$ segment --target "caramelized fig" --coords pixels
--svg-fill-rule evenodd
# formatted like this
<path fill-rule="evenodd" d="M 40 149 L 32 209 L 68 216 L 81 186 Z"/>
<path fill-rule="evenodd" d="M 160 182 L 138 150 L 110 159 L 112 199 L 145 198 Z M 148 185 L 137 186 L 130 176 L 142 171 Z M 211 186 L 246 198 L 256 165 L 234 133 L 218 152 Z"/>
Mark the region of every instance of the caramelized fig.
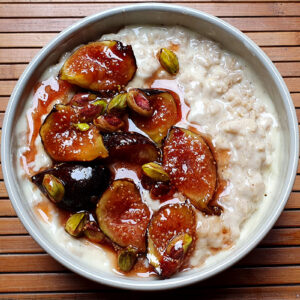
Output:
<path fill-rule="evenodd" d="M 97 126 L 98 129 L 103 132 L 114 132 L 124 127 L 125 125 L 124 121 L 122 119 L 115 115 L 111 114 L 106 114 L 100 116 L 94 120 L 94 125 Z"/>
<path fill-rule="evenodd" d="M 76 93 L 72 98 L 69 104 L 73 106 L 76 106 L 81 107 L 85 106 L 89 104 L 93 101 L 99 100 L 102 99 L 97 96 L 97 95 L 89 93 Z"/>
<path fill-rule="evenodd" d="M 145 252 L 146 248 L 145 239 L 147 226 L 150 220 L 150 211 L 146 204 L 142 201 L 139 190 L 137 188 L 134 183 L 128 180 L 116 180 L 111 185 L 103 194 L 97 205 L 96 213 L 99 225 L 102 231 L 115 243 L 122 247 L 131 247 L 136 248 L 138 252 Z"/>
<path fill-rule="evenodd" d="M 173 127 L 170 131 L 163 147 L 163 161 L 164 169 L 168 172 L 172 184 L 183 194 L 190 199 L 192 204 L 199 210 L 206 210 L 209 202 L 212 198 L 215 191 L 217 179 L 216 167 L 216 163 L 208 145 L 200 135 L 185 129 Z"/>
<path fill-rule="evenodd" d="M 152 116 L 153 112 L 153 108 L 151 106 L 149 99 L 147 99 L 146 95 L 141 91 L 143 90 L 135 89 L 130 89 L 127 94 L 127 103 L 130 108 L 138 114 L 143 116 L 148 117 Z"/>
<path fill-rule="evenodd" d="M 95 221 L 88 221 L 85 225 L 83 231 L 84 234 L 86 238 L 92 242 L 97 243 L 101 243 L 104 241 L 105 237 L 104 233 L 101 231 L 99 227 Z"/>
<path fill-rule="evenodd" d="M 124 160 L 132 162 L 139 164 L 143 164 L 149 162 L 158 160 L 160 156 L 159 149 L 146 137 L 138 133 L 132 132 L 115 132 L 111 133 L 103 133 L 103 141 L 105 146 L 109 152 L 109 157 L 114 160 Z"/>
<path fill-rule="evenodd" d="M 186 257 L 191 254 L 196 237 L 196 217 L 192 206 L 187 204 L 171 204 L 161 207 L 159 211 L 154 214 L 151 220 L 148 230 L 148 248 L 147 257 L 151 265 L 154 266 L 158 274 L 165 278 L 169 277 L 178 271 L 185 261 Z"/>
<path fill-rule="evenodd" d="M 66 60 L 60 72 L 60 78 L 78 86 L 95 91 L 118 91 L 125 87 L 129 81 L 133 78 L 137 68 L 134 54 L 130 45 L 126 46 L 118 41 L 100 41 L 90 43 L 79 48 Z"/>
<path fill-rule="evenodd" d="M 94 125 L 91 124 L 86 131 L 79 130 L 73 126 L 79 123 L 79 118 L 74 109 L 70 106 L 60 105 L 56 105 L 47 117 L 40 129 L 40 134 L 45 150 L 54 161 L 91 161 L 97 158 L 104 158 L 108 156 L 108 152 L 103 143 L 102 136 Z"/>
<path fill-rule="evenodd" d="M 70 211 L 78 211 L 82 209 L 88 209 L 94 207 L 97 201 L 104 191 L 108 186 L 110 178 L 110 173 L 107 168 L 101 165 L 84 165 L 69 163 L 63 163 L 55 166 L 51 169 L 39 173 L 32 177 L 32 181 L 36 184 L 45 195 L 55 202 L 57 206 Z M 59 201 L 54 201 L 52 197 L 49 197 L 49 192 L 45 183 L 45 177 L 54 177 L 62 185 L 64 192 L 62 197 L 60 197 L 61 193 L 59 193 Z"/>
<path fill-rule="evenodd" d="M 142 90 L 150 101 L 151 107 L 153 108 L 153 112 L 152 116 L 147 118 L 143 116 L 133 113 L 130 116 L 133 121 L 137 127 L 145 132 L 155 143 L 160 143 L 165 136 L 166 136 L 169 129 L 171 127 L 178 122 L 178 114 L 176 102 L 171 94 L 167 92 L 154 89 Z"/>

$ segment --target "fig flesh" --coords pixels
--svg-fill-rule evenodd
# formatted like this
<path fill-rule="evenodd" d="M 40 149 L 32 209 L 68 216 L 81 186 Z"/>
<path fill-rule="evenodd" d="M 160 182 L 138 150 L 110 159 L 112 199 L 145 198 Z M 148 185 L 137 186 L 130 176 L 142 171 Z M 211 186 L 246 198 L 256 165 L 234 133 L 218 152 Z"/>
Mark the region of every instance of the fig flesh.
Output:
<path fill-rule="evenodd" d="M 204 211 L 206 210 L 209 202 L 213 196 L 216 188 L 217 178 L 216 163 L 209 147 L 200 135 L 185 129 L 174 127 L 170 131 L 167 138 L 164 143 L 163 152 L 163 165 L 170 177 L 171 184 L 175 185 L 179 192 L 180 192 L 190 199 L 191 203 L 198 209 Z"/>
<path fill-rule="evenodd" d="M 108 186 L 110 178 L 110 173 L 108 169 L 101 165 L 85 165 L 69 163 L 63 163 L 55 166 L 51 169 L 41 172 L 32 177 L 32 180 L 47 197 L 52 201 L 54 200 L 49 197 L 49 194 L 43 183 L 45 176 L 55 176 L 64 187 L 64 192 L 63 196 L 59 201 L 55 201 L 55 204 L 59 207 L 74 212 L 84 209 L 89 209 L 95 207 L 97 201 L 104 191 Z"/>
<path fill-rule="evenodd" d="M 100 92 L 115 91 L 121 91 L 133 77 L 137 68 L 134 54 L 130 45 L 125 46 L 120 41 L 99 41 L 90 43 L 79 48 L 66 60 L 60 72 L 60 78 L 78 86 L 91 90 Z"/>
<path fill-rule="evenodd" d="M 102 136 L 93 124 L 89 125 L 88 130 L 78 130 L 74 124 L 80 124 L 79 116 L 78 115 L 73 107 L 65 105 L 55 105 L 49 115 L 48 115 L 40 129 L 40 135 L 45 149 L 48 154 L 53 160 L 62 162 L 67 161 L 91 161 L 97 158 L 104 158 L 108 156 L 108 152 L 103 143 Z"/>
<path fill-rule="evenodd" d="M 133 121 L 137 127 L 143 131 L 155 142 L 159 144 L 166 135 L 169 129 L 178 122 L 178 111 L 176 103 L 173 97 L 169 92 L 153 89 L 148 89 L 146 90 L 141 90 L 147 97 L 153 110 L 153 112 L 150 117 L 146 117 L 136 113 L 131 113 L 130 116 Z"/>
<path fill-rule="evenodd" d="M 96 214 L 99 226 L 104 233 L 115 243 L 122 247 L 131 247 L 137 249 L 138 252 L 145 252 L 146 248 L 146 230 L 150 220 L 150 212 L 148 206 L 144 203 L 142 201 L 139 190 L 137 188 L 134 183 L 128 180 L 115 180 L 111 185 L 103 194 L 97 205 Z"/>
<path fill-rule="evenodd" d="M 189 256 L 193 249 L 193 245 L 196 238 L 196 218 L 195 213 L 191 205 L 185 204 L 170 204 L 162 207 L 152 217 L 148 230 L 148 248 L 147 257 L 151 265 L 154 266 L 158 274 L 165 278 L 169 277 L 178 271 L 184 262 L 187 256 Z"/>

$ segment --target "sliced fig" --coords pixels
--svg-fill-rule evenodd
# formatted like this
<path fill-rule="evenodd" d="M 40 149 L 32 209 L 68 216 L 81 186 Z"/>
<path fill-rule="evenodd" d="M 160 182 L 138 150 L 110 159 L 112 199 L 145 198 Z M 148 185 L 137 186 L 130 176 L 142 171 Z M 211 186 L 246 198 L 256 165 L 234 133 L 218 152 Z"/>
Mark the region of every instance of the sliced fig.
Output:
<path fill-rule="evenodd" d="M 111 185 L 103 194 L 97 205 L 96 213 L 99 225 L 102 231 L 115 243 L 122 247 L 131 247 L 136 248 L 138 252 L 145 252 L 146 248 L 145 240 L 146 230 L 150 220 L 150 213 L 149 209 L 145 203 L 143 203 L 139 191 L 133 182 L 126 180 L 115 180 Z"/>
<path fill-rule="evenodd" d="M 51 169 L 41 172 L 32 177 L 32 180 L 46 196 L 58 206 L 69 211 L 78 211 L 82 209 L 87 209 L 95 207 L 97 201 L 108 186 L 110 178 L 110 173 L 108 169 L 101 165 L 85 165 L 69 163 L 63 163 L 55 166 Z M 52 193 L 50 192 L 57 189 L 60 193 Z M 59 187 L 55 189 L 57 184 Z"/>
<path fill-rule="evenodd" d="M 158 274 L 165 278 L 169 277 L 178 271 L 193 250 L 196 237 L 196 218 L 195 213 L 191 205 L 185 204 L 170 204 L 162 207 L 153 215 L 148 230 L 148 248 L 147 257 L 151 265 L 154 266 Z"/>
<path fill-rule="evenodd" d="M 159 159 L 160 155 L 159 149 L 155 145 L 155 144 L 146 137 L 138 133 L 132 132 L 114 132 L 112 133 L 103 133 L 103 141 L 105 146 L 109 152 L 109 157 L 114 160 L 124 160 L 135 163 L 139 164 L 143 164 L 149 162 L 156 161 Z"/>
<path fill-rule="evenodd" d="M 164 168 L 169 175 L 171 183 L 175 185 L 180 192 L 190 199 L 191 203 L 199 210 L 205 211 L 209 202 L 212 198 L 214 194 L 217 180 L 216 163 L 208 145 L 200 135 L 185 129 L 174 127 L 170 130 L 167 138 L 164 143 L 163 152 L 163 164 Z"/>
<path fill-rule="evenodd" d="M 133 77 L 137 68 L 134 54 L 130 45 L 125 46 L 120 41 L 99 41 L 90 43 L 79 48 L 66 60 L 60 72 L 60 78 L 78 86 L 95 91 L 118 91 L 124 88 Z"/>
<path fill-rule="evenodd" d="M 40 129 L 40 134 L 45 150 L 54 161 L 91 161 L 97 158 L 104 158 L 108 156 L 108 152 L 103 143 L 102 136 L 93 124 L 89 125 L 88 130 L 80 130 L 81 127 L 86 129 L 88 126 L 77 126 L 80 122 L 79 117 L 74 108 L 70 106 L 60 105 L 56 105 L 47 117 Z"/>
<path fill-rule="evenodd" d="M 142 130 L 156 143 L 160 143 L 165 136 L 166 136 L 169 129 L 178 122 L 178 111 L 176 103 L 173 97 L 169 92 L 153 89 L 149 89 L 147 90 L 142 90 L 149 100 L 150 101 L 151 109 L 153 109 L 153 112 L 150 117 L 146 117 L 136 113 L 131 113 L 130 117 L 138 128 Z"/>

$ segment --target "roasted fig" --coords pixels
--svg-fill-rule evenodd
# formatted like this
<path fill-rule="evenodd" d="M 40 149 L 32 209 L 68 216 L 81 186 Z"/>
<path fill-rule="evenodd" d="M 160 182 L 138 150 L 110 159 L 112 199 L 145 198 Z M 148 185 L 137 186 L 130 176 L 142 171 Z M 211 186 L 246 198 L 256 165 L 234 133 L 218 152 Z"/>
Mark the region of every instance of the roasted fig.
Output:
<path fill-rule="evenodd" d="M 178 271 L 184 262 L 186 257 L 192 252 L 194 243 L 196 238 L 196 218 L 195 213 L 191 205 L 185 204 L 170 204 L 162 207 L 152 217 L 148 230 L 148 248 L 147 257 L 151 265 L 154 266 L 158 274 L 165 278 L 169 277 Z"/>
<path fill-rule="evenodd" d="M 102 231 L 115 243 L 122 247 L 133 247 L 139 252 L 145 252 L 146 248 L 145 240 L 146 230 L 150 220 L 150 213 L 149 209 L 145 203 L 143 203 L 139 191 L 133 182 L 126 180 L 116 180 L 111 185 L 103 194 L 97 205 L 96 213 L 99 225 Z"/>
<path fill-rule="evenodd" d="M 40 134 L 45 150 L 54 161 L 91 161 L 97 158 L 104 158 L 108 156 L 108 152 L 103 143 L 102 136 L 94 125 L 92 123 L 87 130 L 80 130 L 81 127 L 88 128 L 85 126 L 75 125 L 81 123 L 79 117 L 74 108 L 70 106 L 60 105 L 56 105 L 47 117 L 40 129 Z"/>
<path fill-rule="evenodd" d="M 132 132 L 114 132 L 112 133 L 103 133 L 103 141 L 105 146 L 108 150 L 110 159 L 115 160 L 124 160 L 135 163 L 139 164 L 143 164 L 149 162 L 155 161 L 159 159 L 160 154 L 158 149 L 153 142 L 152 142 L 146 137 L 138 133 Z"/>
<path fill-rule="evenodd" d="M 191 203 L 199 210 L 205 211 L 209 202 L 212 198 L 214 194 L 217 180 L 216 163 L 208 145 L 200 135 L 185 129 L 174 127 L 170 130 L 167 138 L 164 143 L 163 152 L 163 165 L 170 177 L 171 183 L 183 194 L 190 199 Z"/>
<path fill-rule="evenodd" d="M 143 90 L 144 93 L 150 101 L 150 104 L 153 109 L 153 114 L 149 117 L 142 116 L 136 113 L 131 113 L 130 116 L 133 121 L 137 127 L 143 131 L 156 143 L 160 143 L 167 134 L 169 128 L 176 124 L 179 120 L 178 112 L 176 103 L 173 97 L 169 92 L 152 89 Z"/>
<path fill-rule="evenodd" d="M 45 195 L 58 206 L 69 211 L 77 211 L 94 207 L 97 201 L 104 191 L 108 186 L 110 178 L 110 173 L 107 168 L 101 165 L 85 165 L 69 163 L 63 163 L 55 166 L 51 169 L 39 173 L 32 177 L 32 181 L 36 184 Z M 51 194 L 51 186 L 58 183 L 62 187 L 55 189 L 59 191 L 63 190 L 63 195 L 61 198 L 61 192 Z M 46 183 L 44 182 L 46 177 Z"/>
<path fill-rule="evenodd" d="M 78 86 L 95 91 L 103 92 L 110 91 L 118 91 L 124 88 L 133 77 L 137 68 L 134 54 L 130 45 L 125 46 L 120 41 L 99 41 L 90 43 L 79 48 L 66 60 L 60 72 L 60 78 Z"/>
<path fill-rule="evenodd" d="M 101 243 L 104 241 L 105 237 L 104 233 L 101 231 L 99 227 L 95 221 L 88 221 L 85 225 L 83 229 L 83 232 L 86 238 L 92 242 L 97 243 Z"/>

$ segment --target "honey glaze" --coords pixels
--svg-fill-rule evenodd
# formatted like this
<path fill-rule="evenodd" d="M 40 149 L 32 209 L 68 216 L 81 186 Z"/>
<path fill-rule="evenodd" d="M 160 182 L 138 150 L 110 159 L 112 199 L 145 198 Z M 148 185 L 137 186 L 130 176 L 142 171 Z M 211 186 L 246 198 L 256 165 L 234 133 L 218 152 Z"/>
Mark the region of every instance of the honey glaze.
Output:
<path fill-rule="evenodd" d="M 28 129 L 26 136 L 27 136 L 27 149 L 21 156 L 21 163 L 27 175 L 33 175 L 33 169 L 32 164 L 34 161 L 37 153 L 37 149 L 35 143 L 38 136 L 41 125 L 42 125 L 43 119 L 50 111 L 52 107 L 55 102 L 65 103 L 68 99 L 69 93 L 71 90 L 71 86 L 67 81 L 60 80 L 56 77 L 53 76 L 45 80 L 40 83 L 38 83 L 34 89 L 34 93 L 33 97 L 32 106 L 26 113 Z"/>

